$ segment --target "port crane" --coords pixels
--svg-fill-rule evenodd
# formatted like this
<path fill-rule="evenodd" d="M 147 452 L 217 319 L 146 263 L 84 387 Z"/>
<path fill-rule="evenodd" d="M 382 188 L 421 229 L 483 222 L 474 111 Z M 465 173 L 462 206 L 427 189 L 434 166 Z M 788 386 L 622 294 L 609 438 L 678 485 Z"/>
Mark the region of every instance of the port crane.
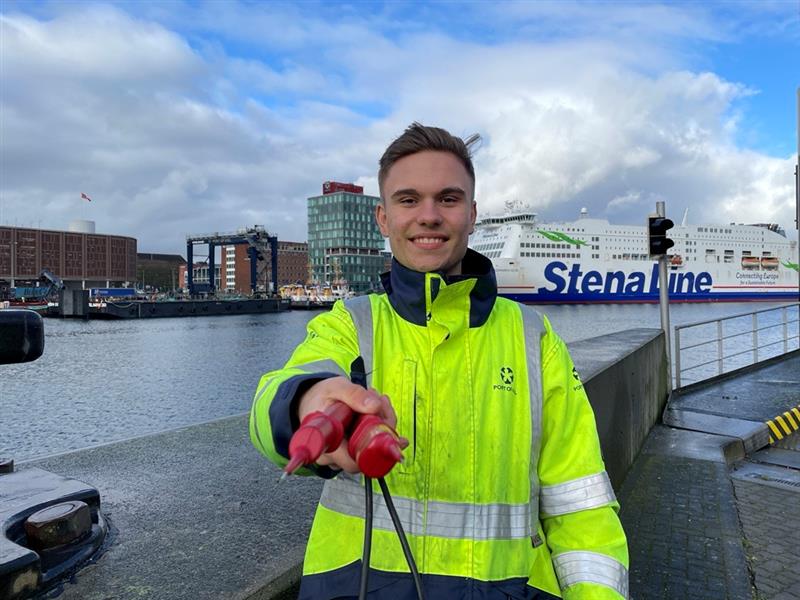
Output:
<path fill-rule="evenodd" d="M 222 233 L 216 232 L 211 234 L 191 235 L 187 236 L 187 285 L 190 295 L 194 296 L 199 290 L 193 279 L 193 252 L 195 244 L 208 244 L 209 283 L 207 290 L 212 295 L 215 290 L 215 246 L 248 244 L 247 252 L 250 262 L 250 282 L 252 293 L 256 295 L 259 272 L 258 262 L 263 259 L 269 250 L 271 257 L 271 281 L 267 281 L 266 290 L 269 291 L 271 282 L 273 290 L 277 290 L 277 273 L 278 263 L 277 236 L 270 235 L 263 226 L 257 225 L 240 229 L 232 233 Z M 262 274 L 266 268 L 265 264 L 261 270 Z"/>

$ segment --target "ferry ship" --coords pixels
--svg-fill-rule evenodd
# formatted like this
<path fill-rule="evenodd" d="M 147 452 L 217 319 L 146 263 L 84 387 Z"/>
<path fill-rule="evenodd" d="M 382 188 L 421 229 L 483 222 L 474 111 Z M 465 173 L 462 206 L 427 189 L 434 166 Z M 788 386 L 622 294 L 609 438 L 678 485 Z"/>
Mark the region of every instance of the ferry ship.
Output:
<path fill-rule="evenodd" d="M 524 303 L 582 303 L 659 302 L 658 261 L 648 255 L 647 226 L 610 224 L 606 219 L 590 218 L 585 207 L 576 222 L 540 222 L 536 213 L 519 209 L 507 212 L 504 216 L 489 216 L 478 221 L 470 240 L 470 247 L 491 259 L 495 267 L 499 294 Z M 668 235 L 675 243 L 668 256 L 669 292 L 671 302 L 756 301 L 798 301 L 798 242 L 788 240 L 784 230 L 774 224 L 687 225 L 685 213 L 683 222 L 669 230 Z"/>

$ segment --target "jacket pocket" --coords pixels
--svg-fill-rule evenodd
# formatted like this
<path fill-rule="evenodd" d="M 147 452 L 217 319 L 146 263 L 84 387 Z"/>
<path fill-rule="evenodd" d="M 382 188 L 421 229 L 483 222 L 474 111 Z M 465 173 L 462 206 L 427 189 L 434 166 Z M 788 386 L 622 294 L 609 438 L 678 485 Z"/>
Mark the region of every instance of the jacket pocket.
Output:
<path fill-rule="evenodd" d="M 397 428 L 399 435 L 408 439 L 409 445 L 403 452 L 404 460 L 394 468 L 400 473 L 410 473 L 414 466 L 416 449 L 416 381 L 416 361 L 405 358 L 402 364 L 402 372 L 401 395 L 399 405 L 395 405 L 398 419 L 398 424 Z"/>

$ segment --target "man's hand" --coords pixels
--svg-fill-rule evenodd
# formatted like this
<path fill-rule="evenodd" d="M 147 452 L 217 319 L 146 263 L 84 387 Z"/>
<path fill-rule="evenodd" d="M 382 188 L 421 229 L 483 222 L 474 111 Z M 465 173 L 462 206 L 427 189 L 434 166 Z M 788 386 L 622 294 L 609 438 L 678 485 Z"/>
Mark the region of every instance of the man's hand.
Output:
<path fill-rule="evenodd" d="M 342 376 L 319 381 L 308 389 L 301 398 L 298 404 L 298 415 L 300 423 L 309 414 L 315 411 L 321 411 L 334 402 L 340 401 L 346 404 L 356 413 L 371 414 L 376 414 L 386 421 L 389 426 L 396 429 L 397 417 L 387 396 L 378 394 L 376 390 L 363 388 Z M 316 462 L 320 465 L 325 465 L 352 473 L 359 473 L 358 466 L 347 450 L 347 439 L 344 439 L 338 448 L 332 452 L 322 454 Z M 401 448 L 408 447 L 408 440 L 400 438 Z"/>

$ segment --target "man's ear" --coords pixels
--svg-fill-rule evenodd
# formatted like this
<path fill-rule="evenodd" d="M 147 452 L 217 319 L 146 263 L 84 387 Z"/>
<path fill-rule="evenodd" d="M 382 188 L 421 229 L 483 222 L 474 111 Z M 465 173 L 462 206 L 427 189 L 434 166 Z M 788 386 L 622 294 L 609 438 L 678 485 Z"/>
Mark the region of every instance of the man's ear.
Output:
<path fill-rule="evenodd" d="M 388 238 L 389 236 L 388 228 L 387 223 L 387 217 L 386 210 L 384 205 L 384 201 L 382 199 L 377 205 L 375 211 L 375 217 L 380 231 L 383 237 Z"/>
<path fill-rule="evenodd" d="M 473 234 L 477 216 L 477 203 L 473 199 L 471 207 L 471 224 L 469 234 Z"/>

